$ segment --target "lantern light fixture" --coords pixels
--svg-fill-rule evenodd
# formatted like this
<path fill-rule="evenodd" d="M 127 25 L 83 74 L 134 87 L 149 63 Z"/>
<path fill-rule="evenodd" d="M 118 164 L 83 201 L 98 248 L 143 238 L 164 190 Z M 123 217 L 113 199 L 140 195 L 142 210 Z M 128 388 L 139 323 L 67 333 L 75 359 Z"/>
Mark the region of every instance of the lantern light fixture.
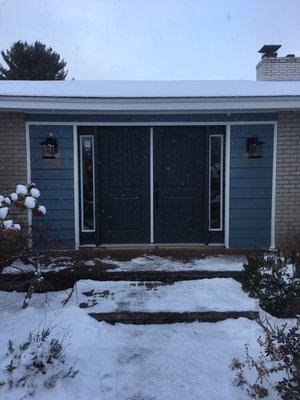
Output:
<path fill-rule="evenodd" d="M 46 138 L 43 142 L 40 143 L 42 147 L 42 155 L 43 159 L 55 159 L 58 150 L 57 141 L 56 139 L 52 137 L 52 134 L 50 134 L 50 136 Z"/>
<path fill-rule="evenodd" d="M 260 140 L 259 140 L 257 136 L 255 136 L 247 139 L 246 150 L 248 154 L 248 158 L 261 158 L 262 156 L 262 146 L 266 143 Z"/>

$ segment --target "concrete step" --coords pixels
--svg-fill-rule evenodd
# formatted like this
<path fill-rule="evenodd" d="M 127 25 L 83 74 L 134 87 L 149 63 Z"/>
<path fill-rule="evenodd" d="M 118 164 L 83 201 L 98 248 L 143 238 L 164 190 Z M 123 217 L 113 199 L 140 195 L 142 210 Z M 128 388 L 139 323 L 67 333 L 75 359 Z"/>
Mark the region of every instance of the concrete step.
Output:
<path fill-rule="evenodd" d="M 144 281 L 150 281 L 173 282 L 187 280 L 209 279 L 214 278 L 233 278 L 239 280 L 241 280 L 243 272 L 241 271 L 203 271 L 187 270 L 185 271 L 141 271 L 107 272 L 105 280 L 109 280 Z"/>
<path fill-rule="evenodd" d="M 201 322 L 216 322 L 228 319 L 247 318 L 251 320 L 259 320 L 259 315 L 258 311 L 232 311 L 220 312 L 210 311 L 208 312 L 120 312 L 98 313 L 89 313 L 89 315 L 99 321 L 103 321 L 112 324 L 120 323 L 127 324 L 145 325 L 146 324 L 159 324 L 182 323 L 188 323 L 196 321 Z"/>
<path fill-rule="evenodd" d="M 237 318 L 241 317 L 253 319 L 258 319 L 258 309 L 256 300 L 250 298 L 242 290 L 240 283 L 232 279 L 217 278 L 215 279 L 189 280 L 170 283 L 159 282 L 107 281 L 102 282 L 87 280 L 78 282 L 70 300 L 77 305 L 89 315 L 99 321 L 104 321 L 109 323 L 142 324 L 161 324 L 199 321 L 208 322 L 214 322 L 230 318 Z"/>

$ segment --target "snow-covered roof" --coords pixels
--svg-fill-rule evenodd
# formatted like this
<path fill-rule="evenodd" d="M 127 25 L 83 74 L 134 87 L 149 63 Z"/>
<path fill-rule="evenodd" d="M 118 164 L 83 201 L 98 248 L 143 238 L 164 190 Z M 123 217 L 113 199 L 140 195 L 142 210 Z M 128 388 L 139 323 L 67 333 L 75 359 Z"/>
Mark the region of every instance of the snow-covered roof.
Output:
<path fill-rule="evenodd" d="M 193 81 L 188 81 L 0 81 L 0 96 L 43 97 L 72 98 L 182 98 L 237 97 L 294 96 L 300 96 L 300 81 L 261 81 L 239 80 L 213 80 Z"/>
<path fill-rule="evenodd" d="M 208 81 L 0 81 L 0 110 L 15 110 L 31 112 L 108 112 L 175 112 L 179 111 L 190 112 L 220 112 L 268 110 L 276 111 L 286 109 L 300 109 L 300 81 L 286 81 L 282 82 L 272 81 L 206 80 Z"/>

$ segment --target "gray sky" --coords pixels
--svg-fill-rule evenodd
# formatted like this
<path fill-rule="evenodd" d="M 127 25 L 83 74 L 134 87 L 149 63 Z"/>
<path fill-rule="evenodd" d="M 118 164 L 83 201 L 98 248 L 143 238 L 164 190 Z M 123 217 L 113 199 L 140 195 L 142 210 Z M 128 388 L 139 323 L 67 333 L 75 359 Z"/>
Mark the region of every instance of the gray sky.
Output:
<path fill-rule="evenodd" d="M 38 39 L 59 52 L 67 62 L 69 71 L 68 79 L 73 77 L 77 80 L 90 79 L 255 79 L 255 66 L 260 57 L 257 51 L 263 44 L 282 44 L 281 55 L 292 53 L 300 54 L 300 0 L 58 0 L 0 0 L 0 49 L 7 49 L 11 43 L 20 39 L 30 42 Z"/>

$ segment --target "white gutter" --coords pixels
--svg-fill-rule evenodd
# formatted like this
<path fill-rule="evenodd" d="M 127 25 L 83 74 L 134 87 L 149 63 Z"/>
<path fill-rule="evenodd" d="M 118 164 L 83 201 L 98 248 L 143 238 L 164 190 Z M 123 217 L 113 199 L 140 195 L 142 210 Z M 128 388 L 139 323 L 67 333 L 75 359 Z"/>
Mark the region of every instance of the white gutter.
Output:
<path fill-rule="evenodd" d="M 65 111 L 80 111 L 84 112 L 95 111 L 101 112 L 102 111 L 169 111 L 208 111 L 261 110 L 265 110 L 300 109 L 300 96 L 296 96 L 232 97 L 174 98 L 61 98 L 39 97 L 21 97 L 0 96 L 0 110 L 44 111 L 46 112 Z"/>

